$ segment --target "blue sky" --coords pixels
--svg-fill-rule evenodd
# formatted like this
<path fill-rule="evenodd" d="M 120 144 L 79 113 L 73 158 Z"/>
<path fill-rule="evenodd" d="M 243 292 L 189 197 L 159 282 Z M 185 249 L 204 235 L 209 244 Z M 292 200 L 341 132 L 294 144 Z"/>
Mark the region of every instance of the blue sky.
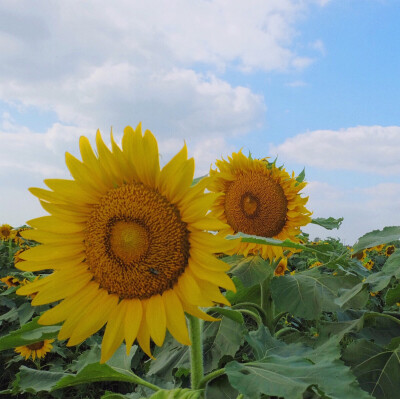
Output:
<path fill-rule="evenodd" d="M 139 4 L 120 0 L 99 8 L 98 3 L 73 1 L 69 5 L 40 2 L 33 8 L 30 2 L 4 2 L 0 7 L 0 50 L 4 58 L 0 70 L 0 181 L 3 188 L 0 198 L 0 223 L 19 225 L 43 212 L 27 190 L 28 186 L 42 186 L 42 179 L 50 177 L 67 177 L 62 158 L 65 150 L 77 154 L 79 135 L 92 137 L 98 127 L 106 134 L 111 125 L 118 136 L 126 124 L 136 125 L 141 119 L 145 128 L 150 128 L 160 140 L 160 151 L 166 161 L 186 141 L 196 161 L 198 174 L 203 174 L 215 159 L 241 149 L 261 157 L 278 155 L 281 163 L 298 174 L 305 166 L 309 183 L 305 193 L 310 196 L 309 207 L 316 216 L 345 216 L 341 230 L 326 233 L 318 227 L 305 228 L 314 236 L 335 235 L 350 243 L 374 228 L 400 224 L 400 95 L 400 26 L 400 8 L 397 0 L 273 0 L 269 1 L 173 0 L 166 9 L 159 0 Z"/>

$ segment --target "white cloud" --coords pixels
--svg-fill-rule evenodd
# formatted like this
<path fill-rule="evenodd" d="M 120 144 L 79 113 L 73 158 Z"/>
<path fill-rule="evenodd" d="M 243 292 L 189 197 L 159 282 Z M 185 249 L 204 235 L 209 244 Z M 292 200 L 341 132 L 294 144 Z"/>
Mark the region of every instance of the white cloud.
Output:
<path fill-rule="evenodd" d="M 55 111 L 61 123 L 85 126 L 107 126 L 141 120 L 155 127 L 164 135 L 188 135 L 213 133 L 226 134 L 256 129 L 266 111 L 263 98 L 244 87 L 234 87 L 221 79 L 220 73 L 229 67 L 247 71 L 260 70 L 266 71 L 305 68 L 312 60 L 296 53 L 293 42 L 296 35 L 295 24 L 312 3 L 322 5 L 319 0 L 255 0 L 245 3 L 239 0 L 187 1 L 183 0 L 134 2 L 126 0 L 111 2 L 103 0 L 57 2 L 37 1 L 34 6 L 28 0 L 20 2 L 6 1 L 0 4 L 0 52 L 2 56 L 0 67 L 0 100 Z"/>
<path fill-rule="evenodd" d="M 271 146 L 270 153 L 278 154 L 280 158 L 289 159 L 304 165 L 333 170 L 348 170 L 381 175 L 400 175 L 400 126 L 358 126 L 336 131 L 328 130 L 319 130 L 300 134 L 289 139 L 277 146 Z"/>
<path fill-rule="evenodd" d="M 287 88 L 288 87 L 292 87 L 294 88 L 299 87 L 303 87 L 307 85 L 306 82 L 305 82 L 301 80 L 297 80 L 292 82 L 286 83 Z"/>
<path fill-rule="evenodd" d="M 354 244 L 357 239 L 366 233 L 377 229 L 381 229 L 386 226 L 399 225 L 400 203 L 398 199 L 400 196 L 400 184 L 396 183 L 383 183 L 366 188 L 358 188 L 344 189 L 338 186 L 333 186 L 326 183 L 316 181 L 309 183 L 303 191 L 307 195 L 309 195 L 308 209 L 314 212 L 313 217 L 327 217 L 331 216 L 336 218 L 343 217 L 345 218 L 339 230 L 326 230 L 321 227 L 310 224 L 302 230 L 311 234 L 311 238 L 319 237 L 321 238 L 330 237 L 338 237 L 348 244 Z"/>

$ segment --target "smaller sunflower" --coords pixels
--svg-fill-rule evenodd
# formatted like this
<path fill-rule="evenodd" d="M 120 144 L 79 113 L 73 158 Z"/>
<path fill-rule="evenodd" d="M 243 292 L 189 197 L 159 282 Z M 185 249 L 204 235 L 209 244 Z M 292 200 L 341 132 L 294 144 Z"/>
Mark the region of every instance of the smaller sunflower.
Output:
<path fill-rule="evenodd" d="M 16 233 L 9 224 L 4 224 L 0 226 L 0 238 L 1 240 L 6 241 L 15 237 Z"/>
<path fill-rule="evenodd" d="M 321 262 L 317 261 L 315 262 L 309 266 L 309 269 L 321 266 L 322 264 Z"/>
<path fill-rule="evenodd" d="M 15 252 L 14 257 L 14 264 L 15 264 L 19 262 L 24 261 L 20 256 L 20 255 L 27 249 L 23 248 Z"/>
<path fill-rule="evenodd" d="M 390 245 L 386 247 L 385 252 L 385 256 L 389 257 L 389 256 L 393 254 L 395 250 L 395 246 L 394 245 Z"/>
<path fill-rule="evenodd" d="M 369 249 L 365 249 L 361 252 L 357 252 L 357 253 L 352 255 L 352 258 L 355 258 L 361 261 L 362 263 L 367 257 L 367 250 Z"/>
<path fill-rule="evenodd" d="M 251 159 L 240 152 L 232 154 L 227 160 L 217 160 L 216 165 L 218 169 L 210 171 L 209 185 L 208 189 L 212 192 L 220 194 L 211 209 L 211 215 L 216 217 L 228 227 L 220 232 L 221 235 L 242 233 L 281 240 L 288 239 L 299 243 L 300 228 L 311 222 L 311 214 L 305 207 L 309 197 L 301 197 L 300 192 L 306 183 L 297 181 L 294 175 L 290 176 L 283 167 L 277 167 L 274 163 L 270 163 L 266 160 Z M 257 254 L 266 259 L 271 259 L 283 257 L 284 248 L 274 246 L 243 242 L 239 241 L 235 252 L 239 254 Z"/>
<path fill-rule="evenodd" d="M 46 339 L 41 341 L 40 341 L 27 345 L 19 346 L 14 349 L 14 351 L 20 354 L 26 360 L 31 357 L 32 360 L 44 358 L 46 354 L 50 352 L 52 348 L 52 344 L 54 341 L 54 339 Z"/>
<path fill-rule="evenodd" d="M 13 276 L 7 276 L 3 278 L 0 278 L 0 281 L 4 283 L 9 287 L 16 287 L 20 285 L 21 285 L 22 282 L 17 278 Z"/>
<path fill-rule="evenodd" d="M 14 241 L 20 246 L 24 244 L 25 242 L 21 234 L 23 231 L 30 230 L 30 228 L 26 227 L 22 227 L 17 230 L 16 231 Z"/>
<path fill-rule="evenodd" d="M 371 260 L 366 261 L 368 262 L 363 263 L 363 265 L 366 269 L 371 270 L 373 268 L 374 262 Z"/>
<path fill-rule="evenodd" d="M 279 262 L 275 269 L 274 274 L 276 276 L 282 276 L 286 273 L 284 272 L 289 270 L 287 266 L 288 261 L 287 258 L 282 258 Z"/>

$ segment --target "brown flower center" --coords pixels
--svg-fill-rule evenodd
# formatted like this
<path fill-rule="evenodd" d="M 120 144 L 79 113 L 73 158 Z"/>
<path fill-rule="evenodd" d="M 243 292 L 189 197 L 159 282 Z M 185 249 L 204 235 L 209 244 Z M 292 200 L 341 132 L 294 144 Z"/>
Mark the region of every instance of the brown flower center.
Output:
<path fill-rule="evenodd" d="M 27 345 L 28 348 L 33 351 L 34 350 L 38 350 L 42 349 L 44 345 L 44 341 L 38 341 L 40 342 L 36 342 L 32 344 Z"/>
<path fill-rule="evenodd" d="M 112 294 L 116 294 L 121 298 L 135 298 L 144 299 L 163 292 L 173 287 L 188 264 L 189 252 L 189 233 L 184 222 L 182 222 L 178 208 L 170 202 L 157 191 L 137 183 L 133 183 L 109 191 L 101 200 L 92 213 L 88 223 L 85 241 L 87 258 L 89 269 L 100 286 Z"/>
<path fill-rule="evenodd" d="M 239 231 L 244 233 L 266 237 L 273 237 L 280 233 L 286 223 L 287 205 L 288 202 L 285 196 L 283 188 L 274 180 L 269 176 L 262 173 L 252 171 L 238 176 L 227 188 L 225 200 L 225 212 L 228 224 L 233 228 L 235 232 Z"/>

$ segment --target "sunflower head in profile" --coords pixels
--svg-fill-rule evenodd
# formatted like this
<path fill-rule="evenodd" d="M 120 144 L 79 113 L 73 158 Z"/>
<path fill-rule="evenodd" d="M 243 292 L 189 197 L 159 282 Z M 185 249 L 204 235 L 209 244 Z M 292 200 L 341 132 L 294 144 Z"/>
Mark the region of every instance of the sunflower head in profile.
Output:
<path fill-rule="evenodd" d="M 50 352 L 52 348 L 52 344 L 54 341 L 54 339 L 47 339 L 30 344 L 16 347 L 14 351 L 18 353 L 27 360 L 27 359 L 32 358 L 32 360 L 44 358 L 46 354 Z"/>
<path fill-rule="evenodd" d="M 390 245 L 385 248 L 385 256 L 387 256 L 387 257 L 393 254 L 395 250 L 395 246 L 394 245 Z"/>
<path fill-rule="evenodd" d="M 222 230 L 222 234 L 235 234 L 239 232 L 282 240 L 289 239 L 299 243 L 297 236 L 300 232 L 300 227 L 309 223 L 311 213 L 305 208 L 308 198 L 301 197 L 299 193 L 306 183 L 297 181 L 293 173 L 291 177 L 283 168 L 279 168 L 265 160 L 259 160 L 244 156 L 241 152 L 234 153 L 227 160 L 220 160 L 216 162 L 217 170 L 210 170 L 210 182 L 208 189 L 215 193 L 223 193 L 217 199 L 212 208 L 212 212 L 221 222 L 225 223 L 230 227 Z M 240 254 L 258 254 L 265 258 L 283 257 L 283 249 L 279 247 L 252 243 L 240 242 L 235 251 Z"/>
<path fill-rule="evenodd" d="M 198 308 L 211 306 L 216 303 L 229 304 L 219 287 L 235 291 L 234 284 L 225 272 L 230 266 L 215 257 L 214 253 L 230 251 L 233 243 L 209 232 L 227 228 L 225 224 L 210 215 L 208 211 L 218 194 L 204 193 L 205 183 L 201 181 L 193 187 L 194 159 L 188 159 L 186 145 L 160 170 L 157 140 L 148 129 L 143 136 L 140 124 L 136 129 L 125 128 L 121 148 L 116 144 L 111 133 L 111 150 L 105 145 L 99 132 L 96 137 L 97 155 L 85 136 L 80 139 L 81 161 L 67 153 L 66 162 L 73 180 L 51 179 L 44 181 L 50 190 L 35 188 L 29 190 L 39 198 L 44 209 L 51 214 L 27 222 L 34 229 L 21 232 L 23 238 L 43 243 L 18 255 L 25 260 L 15 265 L 23 271 L 55 270 L 51 275 L 20 288 L 17 293 L 23 295 L 37 293 L 31 304 L 40 305 L 58 301 L 62 301 L 41 316 L 39 323 L 46 325 L 64 322 L 57 338 L 61 340 L 69 338 L 67 345 L 77 345 L 106 325 L 102 345 L 102 362 L 106 362 L 125 339 L 128 353 L 135 340 L 150 357 L 150 338 L 161 347 L 167 330 L 182 344 L 190 344 L 184 312 L 208 320 L 215 320 Z"/>
<path fill-rule="evenodd" d="M 279 262 L 275 268 L 274 273 L 275 276 L 282 276 L 286 273 L 284 272 L 289 270 L 287 266 L 288 261 L 287 258 L 282 258 Z"/>
<path fill-rule="evenodd" d="M 0 281 L 4 283 L 9 287 L 18 287 L 21 283 L 21 281 L 17 278 L 13 276 L 7 276 L 3 278 L 0 278 Z"/>

